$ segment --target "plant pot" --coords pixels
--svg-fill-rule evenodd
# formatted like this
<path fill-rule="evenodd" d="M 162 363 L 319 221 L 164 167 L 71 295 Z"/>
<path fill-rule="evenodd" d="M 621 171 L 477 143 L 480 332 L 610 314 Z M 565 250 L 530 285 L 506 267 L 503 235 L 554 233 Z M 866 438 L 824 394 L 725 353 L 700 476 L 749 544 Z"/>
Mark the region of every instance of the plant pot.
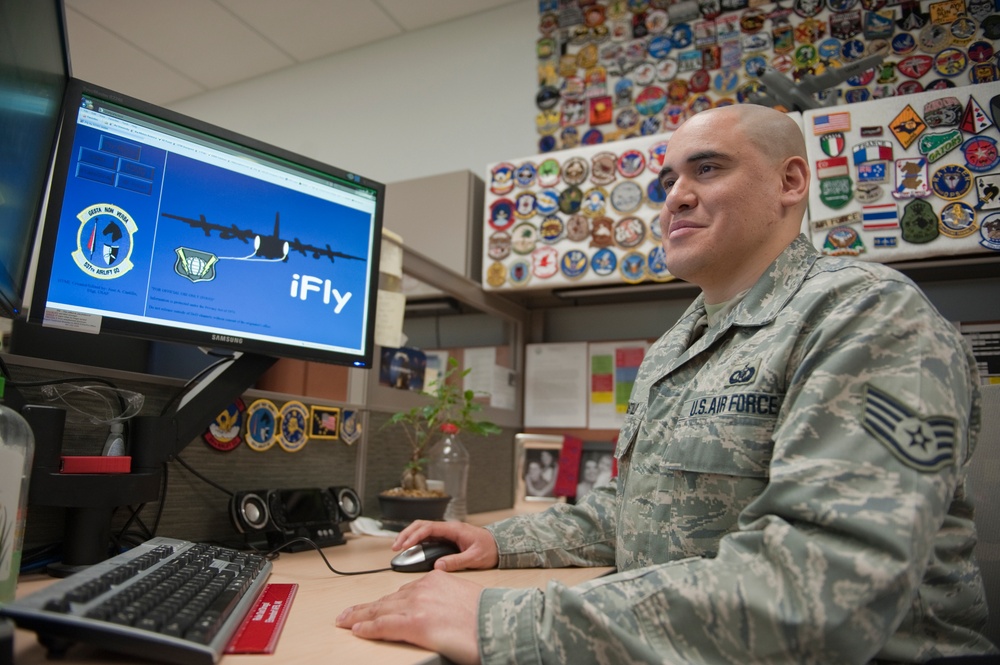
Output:
<path fill-rule="evenodd" d="M 452 497 L 446 495 L 438 497 L 387 496 L 380 494 L 378 497 L 383 527 L 390 530 L 400 530 L 413 521 L 420 519 L 441 521 Z"/>

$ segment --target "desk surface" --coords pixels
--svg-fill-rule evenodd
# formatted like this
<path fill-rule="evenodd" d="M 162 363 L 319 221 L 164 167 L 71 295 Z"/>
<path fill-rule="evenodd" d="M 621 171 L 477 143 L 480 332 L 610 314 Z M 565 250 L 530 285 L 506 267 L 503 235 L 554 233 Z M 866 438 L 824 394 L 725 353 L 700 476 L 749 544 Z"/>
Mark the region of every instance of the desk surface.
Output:
<path fill-rule="evenodd" d="M 334 655 L 338 662 L 392 663 L 402 665 L 439 662 L 436 654 L 408 645 L 363 640 L 334 625 L 335 617 L 348 606 L 376 599 L 415 579 L 415 574 L 388 571 L 364 576 L 338 576 L 328 570 L 317 553 L 313 550 L 291 554 L 283 554 L 276 560 L 268 583 L 292 583 L 300 585 L 272 661 L 258 655 L 228 655 L 221 660 L 222 665 L 266 665 L 267 661 L 285 664 L 328 662 Z M 544 587 L 548 580 L 556 579 L 568 584 L 580 583 L 606 572 L 608 568 L 570 568 L 566 569 L 524 569 L 469 571 L 457 573 L 487 587 Z M 346 571 L 387 567 L 393 555 L 388 538 L 348 536 L 348 544 L 323 550 L 333 566 Z M 19 665 L 49 663 L 33 632 L 18 629 L 15 635 L 15 662 Z M 88 665 L 109 662 L 109 653 L 87 645 L 76 645 L 60 663 Z M 53 582 L 52 578 L 34 576 L 21 579 L 17 593 L 19 597 Z M 484 524 L 509 515 L 510 510 L 472 516 L 471 523 Z M 134 662 L 123 656 L 114 656 L 111 662 L 124 664 Z"/>

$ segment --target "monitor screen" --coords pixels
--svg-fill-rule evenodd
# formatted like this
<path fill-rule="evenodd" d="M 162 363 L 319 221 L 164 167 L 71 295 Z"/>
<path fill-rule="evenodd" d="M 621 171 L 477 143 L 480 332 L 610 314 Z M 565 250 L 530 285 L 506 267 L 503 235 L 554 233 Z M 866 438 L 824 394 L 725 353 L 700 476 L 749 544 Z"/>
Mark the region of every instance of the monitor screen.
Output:
<path fill-rule="evenodd" d="M 371 366 L 384 190 L 383 184 L 78 80 L 71 80 L 67 90 L 64 123 L 57 154 L 29 318 L 45 326 L 92 333 L 113 333 L 363 367 Z"/>
<path fill-rule="evenodd" d="M 42 198 L 49 171 L 50 163 L 68 71 L 61 9 L 62 3 L 57 1 L 16 2 L 0 0 L 0 315 L 17 316 L 20 312 L 27 268 L 34 243 Z"/>

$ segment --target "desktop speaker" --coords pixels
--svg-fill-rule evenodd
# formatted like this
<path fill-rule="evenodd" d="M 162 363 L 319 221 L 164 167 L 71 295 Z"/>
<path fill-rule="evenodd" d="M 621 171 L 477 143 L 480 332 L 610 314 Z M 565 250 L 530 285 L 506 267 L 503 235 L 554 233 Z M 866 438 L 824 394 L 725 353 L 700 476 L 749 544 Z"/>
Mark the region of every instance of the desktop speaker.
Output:
<path fill-rule="evenodd" d="M 338 524 L 356 519 L 362 511 L 360 496 L 350 487 L 332 487 L 325 489 L 313 488 L 291 489 L 263 489 L 236 492 L 231 499 L 229 507 L 230 518 L 235 529 L 246 536 L 248 543 L 258 548 L 264 546 L 275 548 L 288 544 L 287 551 L 299 551 L 310 547 L 306 542 L 290 542 L 297 538 L 307 538 L 321 547 L 342 544 L 345 540 Z"/>

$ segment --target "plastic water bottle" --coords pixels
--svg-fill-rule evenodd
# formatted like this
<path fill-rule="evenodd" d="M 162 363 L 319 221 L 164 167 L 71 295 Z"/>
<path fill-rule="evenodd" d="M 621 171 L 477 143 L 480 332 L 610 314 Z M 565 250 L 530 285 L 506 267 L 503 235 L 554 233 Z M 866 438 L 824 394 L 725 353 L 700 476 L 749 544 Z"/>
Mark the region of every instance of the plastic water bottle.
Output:
<path fill-rule="evenodd" d="M 444 515 L 446 521 L 464 521 L 467 516 L 467 483 L 470 457 L 466 449 L 458 437 L 458 427 L 450 423 L 446 423 L 440 428 L 444 435 L 440 441 L 432 447 L 429 453 L 428 478 L 443 481 L 445 491 L 451 498 Z"/>
<path fill-rule="evenodd" d="M 32 431 L 27 422 L 19 413 L 0 403 L 0 605 L 14 599 L 20 564 L 28 497 L 28 490 L 34 450 L 34 439 Z"/>

